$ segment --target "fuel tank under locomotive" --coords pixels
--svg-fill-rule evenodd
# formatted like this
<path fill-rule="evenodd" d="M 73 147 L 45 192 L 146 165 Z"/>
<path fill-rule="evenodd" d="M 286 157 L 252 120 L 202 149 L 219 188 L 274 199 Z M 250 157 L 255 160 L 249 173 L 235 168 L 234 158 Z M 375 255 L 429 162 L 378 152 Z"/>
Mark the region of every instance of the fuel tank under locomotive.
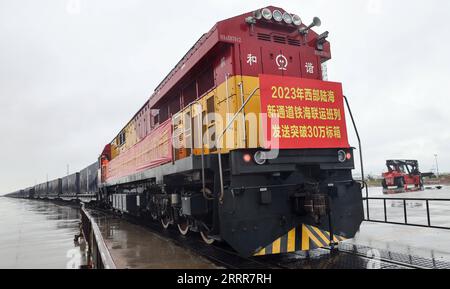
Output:
<path fill-rule="evenodd" d="M 353 180 L 351 171 L 354 167 L 352 150 L 348 150 L 352 155 L 351 159 L 344 162 L 338 161 L 336 148 L 323 150 L 290 150 L 280 151 L 278 158 L 271 160 L 262 165 L 244 161 L 244 155 L 249 151 L 235 151 L 230 154 L 231 173 L 230 180 L 230 186 L 225 188 L 223 202 L 219 209 L 221 237 L 242 255 L 249 256 L 254 254 L 295 228 L 305 225 L 313 226 L 324 232 L 331 232 L 336 235 L 346 238 L 353 238 L 358 231 L 364 215 L 362 201 L 361 185 Z M 301 229 L 295 236 L 298 244 L 302 242 Z M 302 247 L 296 246 L 292 251 L 296 251 Z"/>

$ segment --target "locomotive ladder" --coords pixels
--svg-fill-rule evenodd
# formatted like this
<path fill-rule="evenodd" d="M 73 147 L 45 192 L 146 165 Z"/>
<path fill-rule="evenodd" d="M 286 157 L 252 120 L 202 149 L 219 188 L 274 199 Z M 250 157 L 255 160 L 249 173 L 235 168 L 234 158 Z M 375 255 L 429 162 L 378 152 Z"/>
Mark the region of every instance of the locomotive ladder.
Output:
<path fill-rule="evenodd" d="M 371 217 L 370 216 L 369 205 L 369 194 L 368 187 L 365 181 L 364 167 L 363 160 L 362 146 L 360 137 L 352 111 L 350 107 L 349 102 L 346 96 L 344 95 L 343 97 L 344 99 L 352 121 L 353 126 L 358 142 L 358 146 L 360 159 L 361 175 L 361 183 L 362 185 L 361 189 L 365 189 L 366 197 L 362 199 L 366 201 L 367 213 L 367 218 Z"/>

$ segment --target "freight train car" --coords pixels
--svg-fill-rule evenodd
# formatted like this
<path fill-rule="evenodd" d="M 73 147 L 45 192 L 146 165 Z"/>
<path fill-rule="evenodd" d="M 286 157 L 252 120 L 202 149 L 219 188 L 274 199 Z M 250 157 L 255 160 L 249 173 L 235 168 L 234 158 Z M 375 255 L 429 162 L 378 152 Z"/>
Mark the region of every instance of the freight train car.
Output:
<path fill-rule="evenodd" d="M 43 183 L 41 184 L 35 185 L 34 189 L 35 191 L 35 196 L 36 198 L 40 198 L 42 199 L 47 198 L 48 185 L 47 183 Z"/>
<path fill-rule="evenodd" d="M 98 162 L 95 162 L 79 172 L 79 183 L 80 181 L 79 188 L 80 188 L 79 193 L 76 198 L 84 202 L 89 202 L 96 199 L 98 190 L 98 183 L 99 179 L 98 177 L 99 171 L 99 167 Z"/>
<path fill-rule="evenodd" d="M 14 198 L 24 198 L 23 191 L 24 190 L 18 190 L 20 191 L 16 191 L 5 195 L 5 197 Z"/>
<path fill-rule="evenodd" d="M 80 171 L 65 177 L 53 180 L 22 190 L 9 194 L 10 197 L 23 198 L 29 198 L 73 201 L 81 201 L 87 203 L 94 201 L 97 199 L 99 176 L 98 178 L 99 170 L 99 166 L 97 161 Z"/>
<path fill-rule="evenodd" d="M 60 197 L 60 199 L 65 200 L 76 200 L 78 195 L 80 192 L 80 174 L 81 173 L 77 172 L 62 178 L 62 193 Z"/>
<path fill-rule="evenodd" d="M 35 193 L 35 187 L 31 187 L 27 188 L 23 190 L 23 194 L 24 198 L 28 198 L 32 199 L 36 198 Z"/>
<path fill-rule="evenodd" d="M 184 236 L 190 231 L 200 232 L 205 242 L 225 241 L 243 255 L 262 255 L 313 249 L 329 245 L 354 236 L 363 220 L 361 185 L 352 179 L 353 151 L 348 142 L 342 87 L 339 83 L 325 81 L 325 62 L 331 59 L 330 44 L 327 40 L 328 32 L 319 35 L 310 29 L 321 24 L 317 17 L 310 26 L 304 25 L 299 16 L 275 7 L 269 7 L 219 22 L 199 40 L 156 89 L 154 93 L 130 121 L 105 148 L 101 154 L 102 182 L 99 199 L 116 210 L 159 220 L 165 228 L 175 225 Z"/>
<path fill-rule="evenodd" d="M 48 182 L 48 187 L 47 198 L 50 199 L 59 199 L 62 193 L 62 180 L 63 179 L 59 178 Z"/>
<path fill-rule="evenodd" d="M 43 197 L 41 198 L 44 198 L 46 194 L 46 184 L 40 184 L 35 186 L 16 191 L 12 193 L 5 195 L 5 197 L 17 198 L 28 199 L 40 198 L 39 195 L 40 193 Z"/>

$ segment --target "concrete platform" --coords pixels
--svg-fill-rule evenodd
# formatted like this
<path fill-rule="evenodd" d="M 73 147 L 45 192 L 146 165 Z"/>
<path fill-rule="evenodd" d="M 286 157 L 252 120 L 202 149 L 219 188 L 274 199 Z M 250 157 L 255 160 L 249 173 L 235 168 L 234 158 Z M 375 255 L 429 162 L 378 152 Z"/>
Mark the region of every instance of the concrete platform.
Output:
<path fill-rule="evenodd" d="M 397 225 L 393 225 L 364 222 L 356 238 L 347 242 L 410 255 L 450 262 L 450 230 L 435 229 Z M 427 190 L 419 192 L 412 192 L 387 196 L 383 195 L 382 188 L 370 188 L 370 197 L 405 198 L 436 198 L 450 199 L 450 187 L 445 187 L 441 190 Z M 430 202 L 431 222 L 433 226 L 446 226 L 450 227 L 450 202 Z M 408 212 L 408 222 L 425 225 L 427 223 L 426 206 L 425 202 L 417 201 L 407 202 Z M 399 201 L 387 201 L 387 208 L 388 217 L 390 221 L 399 222 L 404 222 L 403 202 Z M 372 201 L 370 205 L 370 213 L 371 219 L 380 220 L 384 219 L 384 210 L 382 201 Z"/>
<path fill-rule="evenodd" d="M 98 214 L 92 214 L 96 221 L 101 231 L 106 244 L 114 261 L 118 269 L 214 269 L 218 268 L 214 264 L 184 248 L 178 246 L 171 241 L 164 238 L 150 231 L 144 227 L 130 223 L 122 219 Z"/>

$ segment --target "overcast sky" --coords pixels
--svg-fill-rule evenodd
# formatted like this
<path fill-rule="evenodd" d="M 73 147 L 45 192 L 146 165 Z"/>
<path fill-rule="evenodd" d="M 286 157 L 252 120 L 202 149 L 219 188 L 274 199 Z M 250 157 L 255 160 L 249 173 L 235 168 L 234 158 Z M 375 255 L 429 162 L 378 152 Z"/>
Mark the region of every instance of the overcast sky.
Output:
<path fill-rule="evenodd" d="M 386 159 L 393 158 L 419 159 L 423 172 L 434 168 L 434 154 L 439 154 L 440 171 L 450 171 L 450 129 L 449 98 L 450 84 L 450 42 L 448 35 L 450 28 L 450 1 L 434 0 L 422 1 L 356 0 L 240 1 L 236 0 L 218 1 L 162 1 L 157 5 L 155 1 L 139 0 L 0 0 L 0 127 L 2 146 L 0 157 L 0 194 L 44 182 L 48 173 L 50 180 L 65 175 L 67 163 L 72 173 L 95 161 L 105 144 L 110 141 L 146 100 L 157 85 L 203 33 L 207 32 L 217 21 L 272 4 L 297 14 L 307 23 L 316 15 L 322 19 L 322 25 L 317 32 L 329 31 L 333 57 L 328 66 L 329 81 L 342 82 L 355 114 L 363 141 L 366 171 L 373 174 L 381 174 Z M 357 146 L 356 139 L 351 135 L 351 144 Z"/>

